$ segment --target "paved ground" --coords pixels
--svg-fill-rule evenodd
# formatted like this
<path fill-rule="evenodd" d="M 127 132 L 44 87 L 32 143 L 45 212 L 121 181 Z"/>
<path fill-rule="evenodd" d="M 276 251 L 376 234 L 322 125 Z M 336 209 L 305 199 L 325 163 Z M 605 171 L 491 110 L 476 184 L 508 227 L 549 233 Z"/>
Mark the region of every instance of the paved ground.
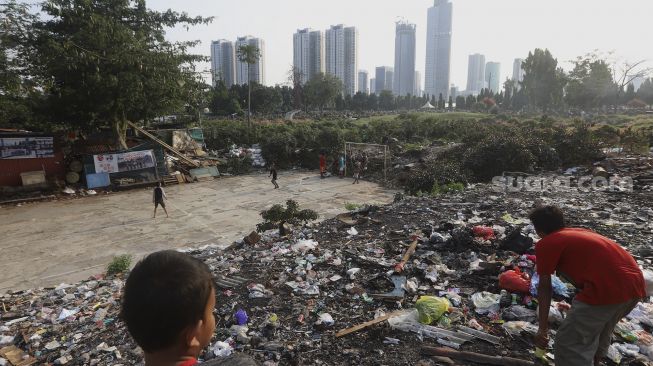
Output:
<path fill-rule="evenodd" d="M 315 209 L 323 219 L 344 211 L 344 202 L 365 203 L 386 203 L 391 201 L 394 192 L 385 190 L 374 184 L 362 181 L 360 185 L 351 185 L 351 179 L 328 178 L 323 180 L 311 172 L 281 172 L 279 182 L 281 189 L 273 190 L 266 174 L 224 178 L 208 182 L 167 187 L 169 218 L 159 209 L 156 220 L 152 218 L 151 190 L 138 190 L 73 200 L 28 204 L 20 207 L 8 206 L 0 208 L 0 294 L 5 291 L 55 285 L 64 282 L 78 281 L 103 271 L 106 265 L 114 255 L 130 253 L 137 258 L 159 249 L 201 246 L 207 244 L 228 245 L 252 231 L 260 220 L 259 212 L 275 203 L 281 203 L 294 198 L 302 207 Z"/>

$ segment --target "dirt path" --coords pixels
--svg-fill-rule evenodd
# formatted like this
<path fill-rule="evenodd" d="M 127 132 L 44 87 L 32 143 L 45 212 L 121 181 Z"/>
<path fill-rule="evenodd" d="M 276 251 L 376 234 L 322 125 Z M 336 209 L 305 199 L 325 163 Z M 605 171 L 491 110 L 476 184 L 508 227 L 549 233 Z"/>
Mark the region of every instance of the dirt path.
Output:
<path fill-rule="evenodd" d="M 224 178 L 208 182 L 167 187 L 169 218 L 159 209 L 156 220 L 152 218 L 151 190 L 137 190 L 74 200 L 47 202 L 0 208 L 0 294 L 6 291 L 55 285 L 60 283 L 77 281 L 102 272 L 112 257 L 119 254 L 129 253 L 138 258 L 153 251 L 170 248 L 193 247 L 211 244 L 226 246 L 252 231 L 260 220 L 259 212 L 275 203 L 281 203 L 294 198 L 302 207 L 316 209 L 321 219 L 332 217 L 344 210 L 344 202 L 365 203 L 389 203 L 395 192 L 385 190 L 375 184 L 362 181 L 360 185 L 351 185 L 351 179 L 328 178 L 323 180 L 311 172 L 281 172 L 279 179 L 280 189 L 274 191 L 266 174 Z"/>

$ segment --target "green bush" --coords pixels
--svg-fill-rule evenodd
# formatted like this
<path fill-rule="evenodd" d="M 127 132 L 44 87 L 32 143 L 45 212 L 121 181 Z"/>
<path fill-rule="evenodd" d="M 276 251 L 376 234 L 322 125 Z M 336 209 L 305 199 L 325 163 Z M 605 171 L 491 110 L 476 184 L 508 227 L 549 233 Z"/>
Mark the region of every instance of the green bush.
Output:
<path fill-rule="evenodd" d="M 351 211 L 357 210 L 357 209 L 361 207 L 361 205 L 359 204 L 348 202 L 346 202 L 345 205 L 344 204 L 346 210 Z"/>
<path fill-rule="evenodd" d="M 252 167 L 252 159 L 248 155 L 244 157 L 232 157 L 228 158 L 226 165 L 226 172 L 235 175 L 246 174 L 250 172 Z"/>
<path fill-rule="evenodd" d="M 464 183 L 457 182 L 455 183 L 447 183 L 443 185 L 437 184 L 439 183 L 434 183 L 431 193 L 432 196 L 435 196 L 443 194 L 455 193 L 464 191 L 465 187 Z"/>
<path fill-rule="evenodd" d="M 107 275 L 113 275 L 126 272 L 129 270 L 132 262 L 132 256 L 128 254 L 123 254 L 125 255 L 115 256 L 107 267 L 106 272 Z"/>
<path fill-rule="evenodd" d="M 270 209 L 262 211 L 260 214 L 265 221 L 257 225 L 257 231 L 261 232 L 279 227 L 280 233 L 284 224 L 287 223 L 295 225 L 304 222 L 315 220 L 318 218 L 318 214 L 314 211 L 309 209 L 299 210 L 299 206 L 295 200 L 287 200 L 285 209 L 282 205 L 278 204 L 273 205 Z"/>

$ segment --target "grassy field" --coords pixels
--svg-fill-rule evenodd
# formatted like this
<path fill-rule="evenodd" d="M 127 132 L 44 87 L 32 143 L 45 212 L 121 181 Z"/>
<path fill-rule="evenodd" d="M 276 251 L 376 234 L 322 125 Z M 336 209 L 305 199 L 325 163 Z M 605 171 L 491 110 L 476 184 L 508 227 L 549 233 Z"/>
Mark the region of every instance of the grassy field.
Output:
<path fill-rule="evenodd" d="M 476 119 L 480 119 L 489 116 L 486 114 L 481 113 L 461 112 L 411 112 L 410 115 L 417 115 L 419 120 L 426 118 L 431 118 L 437 121 L 444 120 Z M 391 121 L 395 119 L 398 115 L 394 114 L 393 115 L 389 115 L 369 117 L 359 119 L 354 123 L 358 125 L 362 125 L 369 124 L 370 122 L 381 121 Z"/>

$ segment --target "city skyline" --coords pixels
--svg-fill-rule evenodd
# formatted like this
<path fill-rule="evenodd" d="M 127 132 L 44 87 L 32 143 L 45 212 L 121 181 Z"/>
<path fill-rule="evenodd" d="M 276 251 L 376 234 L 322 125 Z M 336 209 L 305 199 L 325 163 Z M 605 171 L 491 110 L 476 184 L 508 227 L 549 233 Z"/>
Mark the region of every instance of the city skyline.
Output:
<path fill-rule="evenodd" d="M 596 49 L 606 52 L 614 51 L 616 56 L 633 61 L 651 58 L 650 52 L 636 42 L 622 42 L 633 34 L 644 37 L 653 33 L 648 26 L 647 14 L 653 13 L 653 2 L 637 0 L 624 0 L 620 2 L 602 2 L 600 6 L 591 6 L 584 0 L 572 1 L 553 0 L 545 3 L 506 0 L 499 2 L 483 2 L 475 0 L 452 0 L 455 9 L 452 34 L 451 83 L 463 88 L 466 83 L 468 55 L 478 52 L 503 65 L 502 83 L 511 73 L 510 68 L 515 58 L 524 58 L 535 48 L 548 48 L 566 70 L 572 69 L 570 61 Z M 286 84 L 288 72 L 292 64 L 293 51 L 292 36 L 297 30 L 308 27 L 323 30 L 334 24 L 344 23 L 358 28 L 360 40 L 359 67 L 372 71 L 377 65 L 393 65 L 394 53 L 391 44 L 395 31 L 395 23 L 399 18 L 417 24 L 417 56 L 416 69 L 424 76 L 427 9 L 433 6 L 433 0 L 419 0 L 398 3 L 390 2 L 378 7 L 378 2 L 367 0 L 352 2 L 333 0 L 327 4 L 289 0 L 270 2 L 251 0 L 233 3 L 221 2 L 207 3 L 196 0 L 188 0 L 182 3 L 172 0 L 149 0 L 146 5 L 152 9 L 185 11 L 192 15 L 217 16 L 211 24 L 192 27 L 188 31 L 180 27 L 167 32 L 171 41 L 196 40 L 203 42 L 190 51 L 209 56 L 211 41 L 221 39 L 235 40 L 237 36 L 250 34 L 263 38 L 267 46 L 266 79 L 268 85 Z M 490 18 L 495 23 L 490 34 L 484 35 L 482 25 Z M 198 65 L 198 69 L 210 69 L 210 62 Z M 558 24 L 568 24 L 564 26 L 551 25 L 552 18 Z"/>

